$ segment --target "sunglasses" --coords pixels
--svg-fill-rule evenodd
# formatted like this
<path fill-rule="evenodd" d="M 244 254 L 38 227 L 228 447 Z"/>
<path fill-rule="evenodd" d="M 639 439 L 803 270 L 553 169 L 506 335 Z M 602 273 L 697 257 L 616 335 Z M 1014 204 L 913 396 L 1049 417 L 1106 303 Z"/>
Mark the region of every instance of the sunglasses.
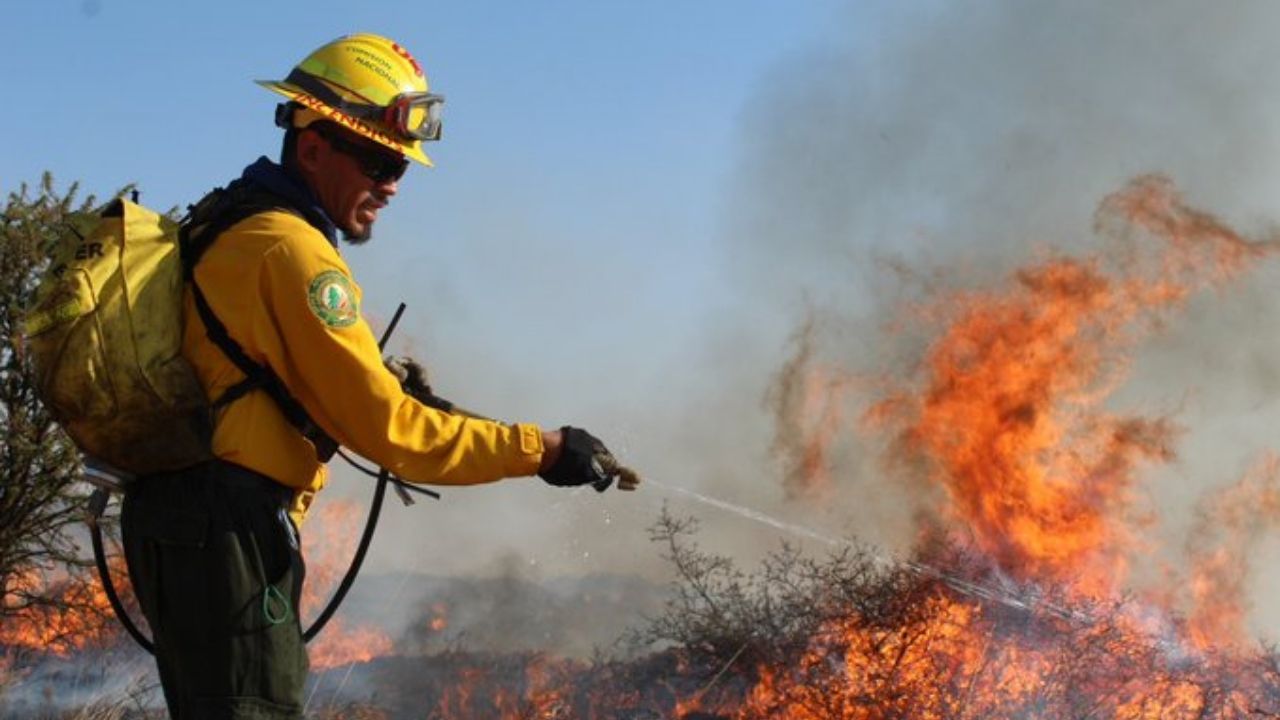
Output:
<path fill-rule="evenodd" d="M 333 149 L 353 159 L 363 174 L 376 184 L 399 180 L 405 173 L 409 165 L 409 160 L 403 156 L 348 139 L 323 126 L 311 128 L 325 138 Z"/>

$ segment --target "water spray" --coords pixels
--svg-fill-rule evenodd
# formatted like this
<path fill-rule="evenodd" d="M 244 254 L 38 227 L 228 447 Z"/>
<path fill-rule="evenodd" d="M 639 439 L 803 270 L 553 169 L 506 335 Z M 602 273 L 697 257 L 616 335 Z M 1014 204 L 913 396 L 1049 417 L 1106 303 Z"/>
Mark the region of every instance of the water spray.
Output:
<path fill-rule="evenodd" d="M 1062 619 L 1089 623 L 1091 619 L 1086 615 L 1037 598 L 1018 595 L 1007 589 L 995 588 L 970 581 L 927 564 L 916 561 L 900 560 L 878 553 L 868 553 L 877 564 L 890 568 L 901 567 L 923 576 L 939 580 L 958 593 L 989 602 L 994 602 L 1029 613 L 1046 612 Z M 768 526 L 780 531 L 822 543 L 832 547 L 859 547 L 852 541 L 824 534 L 807 527 L 786 522 L 751 508 L 709 496 L 684 488 L 645 478 L 645 483 L 692 499 L 696 501 Z"/>

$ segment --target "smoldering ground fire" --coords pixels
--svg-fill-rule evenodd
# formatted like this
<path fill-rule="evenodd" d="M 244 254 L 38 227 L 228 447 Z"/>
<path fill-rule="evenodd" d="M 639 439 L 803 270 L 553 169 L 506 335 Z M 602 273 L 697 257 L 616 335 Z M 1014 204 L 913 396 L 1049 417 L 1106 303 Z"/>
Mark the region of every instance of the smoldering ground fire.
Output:
<path fill-rule="evenodd" d="M 681 577 L 667 611 L 637 638 L 658 643 L 633 656 L 587 662 L 536 652 L 441 651 L 411 655 L 379 628 L 334 628 L 332 648 L 314 647 L 313 662 L 327 687 L 360 687 L 365 696 L 327 699 L 312 709 L 330 717 L 658 718 L 1239 718 L 1280 716 L 1280 658 L 1247 633 L 1245 588 L 1251 548 L 1280 518 L 1280 459 L 1263 455 L 1240 480 L 1203 499 L 1186 550 L 1185 570 L 1172 565 L 1141 577 L 1134 566 L 1157 563 L 1154 509 L 1142 500 L 1151 469 L 1174 461 L 1182 433 L 1176 414 L 1147 415 L 1116 408 L 1115 392 L 1142 371 L 1134 353 L 1169 326 L 1198 293 L 1230 286 L 1280 249 L 1274 239 L 1248 239 L 1211 215 L 1188 206 L 1168 179 L 1147 175 L 1104 198 L 1094 219 L 1100 246 L 1092 255 L 1046 254 L 992 287 L 943 293 L 904 309 L 903 316 L 924 338 L 915 362 L 886 373 L 817 360 L 814 327 L 799 332 L 795 356 L 780 371 L 768 407 L 779 414 L 777 446 L 788 490 L 799 502 L 814 494 L 833 503 L 848 495 L 821 491 L 832 479 L 829 452 L 840 436 L 853 433 L 883 438 L 882 476 L 925 487 L 912 555 L 887 564 L 880 552 L 852 544 L 826 559 L 808 559 L 783 549 L 755 575 L 739 575 L 729 562 L 689 547 L 688 524 L 665 514 L 655 533 Z M 451 607 L 422 605 L 420 633 L 449 627 Z M 860 415 L 840 409 L 855 396 L 866 401 Z M 312 548 L 318 576 L 331 564 Z"/>

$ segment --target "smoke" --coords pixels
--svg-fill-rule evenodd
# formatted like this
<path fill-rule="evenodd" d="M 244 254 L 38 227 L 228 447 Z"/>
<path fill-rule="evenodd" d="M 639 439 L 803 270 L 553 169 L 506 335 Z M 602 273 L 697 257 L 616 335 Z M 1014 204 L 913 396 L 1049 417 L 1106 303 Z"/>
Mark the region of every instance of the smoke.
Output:
<path fill-rule="evenodd" d="M 143 707 L 153 707 L 162 699 L 155 681 L 153 659 L 128 640 L 113 648 L 83 650 L 71 658 L 31 654 L 33 658 L 19 657 L 14 669 L 0 665 L 0 717 L 10 718 L 29 717 L 123 717 Z"/>
<path fill-rule="evenodd" d="M 903 301 L 940 288 L 987 286 L 1034 257 L 1090 250 L 1097 240 L 1090 225 L 1099 202 L 1134 177 L 1156 172 L 1171 176 L 1191 202 L 1252 233 L 1275 219 L 1280 168 L 1277 142 L 1280 53 L 1266 30 L 1280 19 L 1280 7 L 1264 2 L 1233 3 L 1229 11 L 1195 2 L 1025 2 L 994 0 L 976 3 L 850 4 L 823 42 L 773 69 L 744 108 L 740 156 L 728 196 L 724 250 L 727 277 L 740 298 L 740 324 L 753 330 L 742 364 L 777 371 L 789 356 L 850 372 L 907 371 L 922 338 L 885 331 L 899 319 Z M 1131 380 L 1112 400 L 1119 406 L 1173 417 L 1188 430 L 1175 465 L 1146 479 L 1169 547 L 1180 547 L 1194 520 L 1194 499 L 1240 476 L 1273 441 L 1266 433 L 1276 424 L 1280 337 L 1264 331 L 1277 318 L 1276 268 L 1269 265 L 1241 284 L 1194 300 L 1134 361 Z M 912 489 L 890 484 L 872 461 L 879 449 L 848 434 L 824 450 L 841 520 L 868 540 L 898 546 L 911 540 Z M 811 325 L 815 313 L 823 317 L 820 336 L 804 328 L 790 347 L 789 334 Z M 775 402 L 779 432 L 796 422 Z"/>
<path fill-rule="evenodd" d="M 1242 3 L 1226 14 L 1197 3 L 1010 2 L 854 7 L 834 31 L 842 38 L 778 68 L 765 79 L 744 118 L 744 152 L 737 176 L 729 237 L 738 278 L 755 292 L 792 302 L 797 287 L 824 292 L 857 282 L 862 300 L 873 298 L 867 276 L 883 272 L 866 260 L 886 253 L 917 261 L 1007 264 L 1008 257 L 1036 244 L 1072 245 L 1085 238 L 1095 202 L 1134 175 L 1161 171 L 1220 213 L 1254 212 L 1268 208 L 1276 177 L 1265 157 L 1274 156 L 1277 83 L 1267 72 L 1280 59 L 1264 29 L 1279 11 L 1267 2 Z"/>

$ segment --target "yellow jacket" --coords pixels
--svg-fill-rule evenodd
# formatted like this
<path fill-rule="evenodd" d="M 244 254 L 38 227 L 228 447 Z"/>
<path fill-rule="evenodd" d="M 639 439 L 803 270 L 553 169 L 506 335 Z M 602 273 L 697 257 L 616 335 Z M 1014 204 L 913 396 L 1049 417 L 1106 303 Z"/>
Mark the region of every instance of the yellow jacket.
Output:
<path fill-rule="evenodd" d="M 215 241 L 196 266 L 194 276 L 213 311 L 250 358 L 274 371 L 292 395 L 333 439 L 408 481 L 450 485 L 480 484 L 502 478 L 536 474 L 543 451 L 541 431 L 535 424 L 508 425 L 456 416 L 432 409 L 403 393 L 396 378 L 384 367 L 374 334 L 359 313 L 361 293 L 344 261 L 325 236 L 299 217 L 285 211 L 267 211 L 238 222 Z M 254 391 L 222 408 L 216 417 L 212 448 L 215 455 L 268 476 L 296 490 L 291 514 L 299 524 L 328 477 L 310 442 L 297 431 L 265 391 Z M 185 302 L 183 350 L 212 402 L 244 376 L 206 335 L 189 288 Z"/>

